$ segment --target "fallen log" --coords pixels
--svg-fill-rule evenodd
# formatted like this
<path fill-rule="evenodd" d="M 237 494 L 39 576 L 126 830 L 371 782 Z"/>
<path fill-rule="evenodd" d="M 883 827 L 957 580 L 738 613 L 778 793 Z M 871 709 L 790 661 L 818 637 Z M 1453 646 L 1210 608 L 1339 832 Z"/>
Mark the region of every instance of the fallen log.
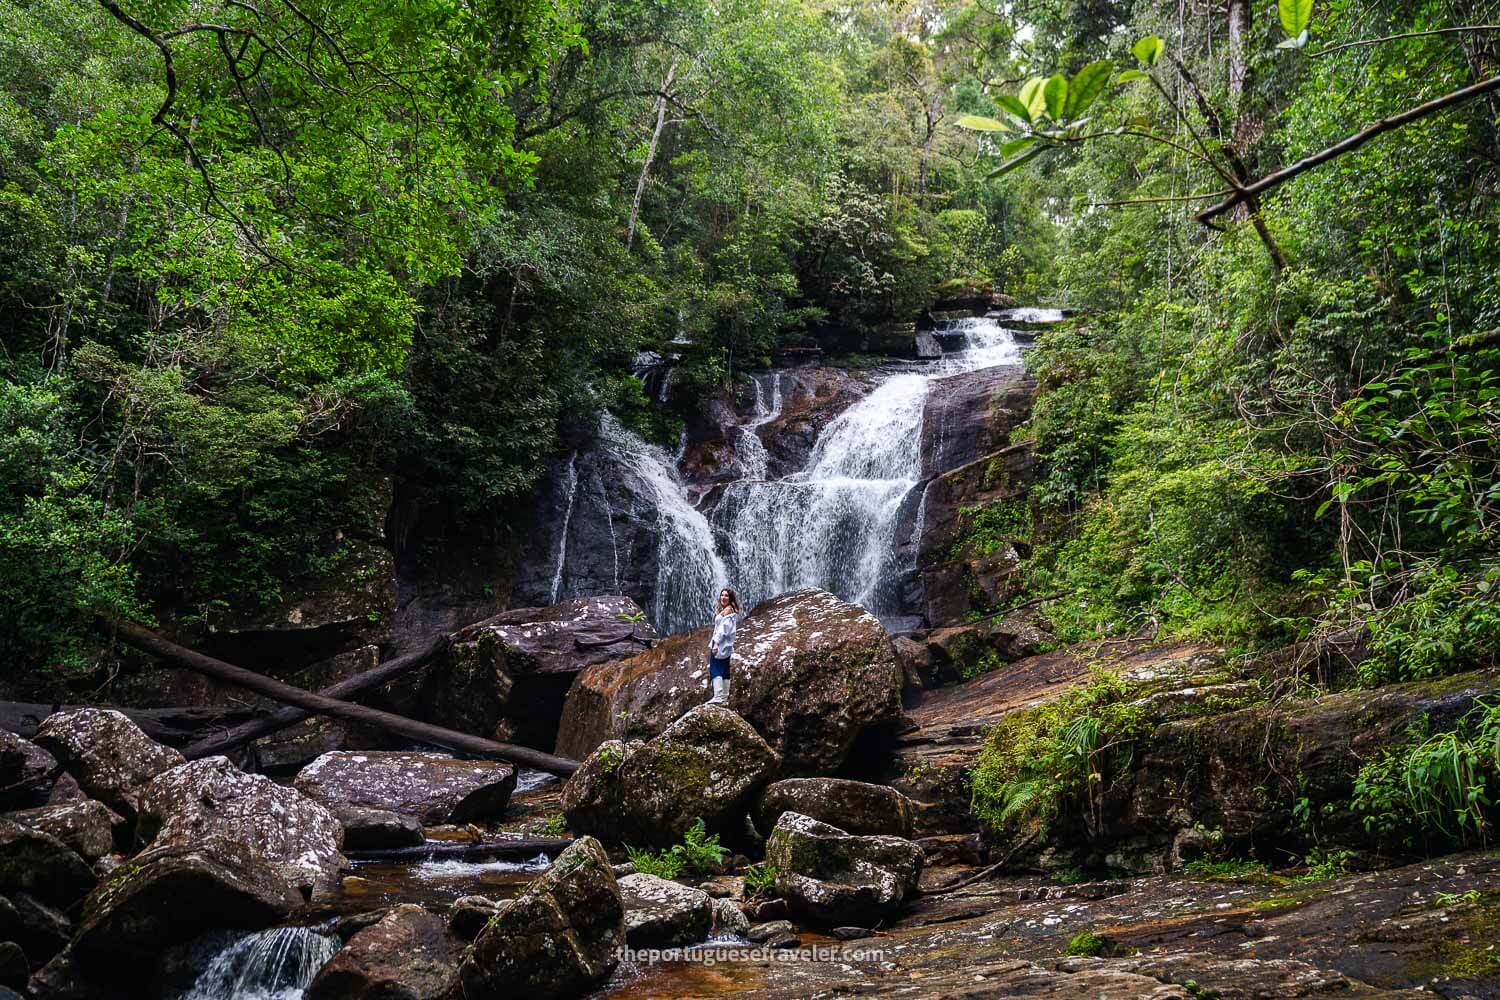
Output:
<path fill-rule="evenodd" d="M 171 746 L 177 746 L 202 737 L 206 730 L 240 723 L 257 715 L 252 709 L 245 709 L 185 706 L 181 707 L 135 708 L 112 708 L 128 717 L 152 739 Z M 95 706 L 48 703 L 0 702 L 0 728 L 30 739 L 43 719 L 54 713 Z"/>
<path fill-rule="evenodd" d="M 308 691 L 208 656 L 174 643 L 135 623 L 122 621 L 114 623 L 117 636 L 123 641 L 172 665 L 250 690 L 278 702 L 306 710 L 376 727 L 418 742 L 425 742 L 484 757 L 498 758 L 565 777 L 577 770 L 578 762 L 532 749 L 474 736 Z"/>
<path fill-rule="evenodd" d="M 260 737 L 276 732 L 318 714 L 293 705 L 254 719 L 215 735 L 200 739 L 183 749 L 184 756 L 192 759 L 225 754 Z M 431 638 L 417 649 L 341 681 L 316 693 L 325 698 L 348 700 L 355 694 L 380 685 L 427 662 L 448 646 L 448 636 L 439 634 Z"/>

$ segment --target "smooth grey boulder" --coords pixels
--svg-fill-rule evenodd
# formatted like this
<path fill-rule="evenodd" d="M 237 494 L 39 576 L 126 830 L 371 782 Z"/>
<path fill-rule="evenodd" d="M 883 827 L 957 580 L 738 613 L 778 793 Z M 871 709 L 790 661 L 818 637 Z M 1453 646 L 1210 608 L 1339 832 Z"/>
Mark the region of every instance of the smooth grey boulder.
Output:
<path fill-rule="evenodd" d="M 582 837 L 569 846 L 554 863 L 489 922 L 466 954 L 459 970 L 463 995 L 470 997 L 513 996 L 541 1000 L 578 997 L 603 984 L 616 967 L 624 940 L 624 912 L 619 887 L 602 846 L 593 837 Z"/>
<path fill-rule="evenodd" d="M 627 942 L 634 948 L 675 947 L 700 942 L 707 937 L 712 926 L 714 913 L 711 898 L 701 890 L 648 874 L 636 873 L 621 878 L 618 882 L 625 911 L 624 919 Z"/>
<path fill-rule="evenodd" d="M 726 829 L 739 819 L 778 767 L 781 759 L 744 719 L 722 706 L 705 704 L 694 708 L 649 742 L 607 742 L 592 753 L 563 787 L 562 806 L 569 827 L 577 833 L 590 834 L 635 845 L 665 846 L 677 843 L 700 817 L 710 829 Z"/>
<path fill-rule="evenodd" d="M 340 851 L 343 829 L 328 809 L 292 788 L 277 783 L 264 776 L 242 772 L 225 757 L 210 757 L 184 764 L 155 777 L 142 794 L 139 836 L 153 847 L 189 848 L 208 838 L 218 837 L 236 842 L 279 874 L 286 883 L 307 898 L 337 888 L 346 862 Z"/>
<path fill-rule="evenodd" d="M 53 755 L 89 796 L 99 800 L 128 818 L 134 818 L 139 810 L 139 801 L 146 785 L 159 774 L 184 763 L 185 759 L 179 752 L 155 742 L 121 712 L 105 709 L 84 708 L 54 714 L 46 718 L 38 728 L 34 742 Z"/>
<path fill-rule="evenodd" d="M 412 817 L 425 826 L 496 818 L 503 813 L 516 783 L 516 769 L 511 765 L 494 761 L 466 761 L 436 752 L 336 751 L 323 755 L 300 771 L 293 784 L 300 792 L 334 810 L 350 806 L 382 810 Z"/>
<path fill-rule="evenodd" d="M 925 858 L 921 848 L 909 840 L 886 836 L 857 836 L 797 812 L 783 812 L 766 845 L 766 863 L 776 869 L 776 889 L 795 913 L 823 925 L 868 925 L 893 914 L 917 887 Z"/>
<path fill-rule="evenodd" d="M 799 813 L 857 835 L 884 835 L 911 838 L 913 822 L 913 809 L 910 800 L 900 792 L 888 786 L 835 778 L 796 778 L 774 782 L 762 792 L 755 811 L 756 827 L 762 835 L 770 835 L 782 813 L 789 811 Z"/>

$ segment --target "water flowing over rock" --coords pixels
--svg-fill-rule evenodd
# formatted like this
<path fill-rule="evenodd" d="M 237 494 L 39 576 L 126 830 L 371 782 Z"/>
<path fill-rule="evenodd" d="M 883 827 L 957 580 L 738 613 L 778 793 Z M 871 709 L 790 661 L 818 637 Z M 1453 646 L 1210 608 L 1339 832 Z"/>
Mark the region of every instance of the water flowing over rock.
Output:
<path fill-rule="evenodd" d="M 554 863 L 489 923 L 465 955 L 460 970 L 462 988 L 466 997 L 513 996 L 550 1000 L 580 996 L 604 982 L 617 965 L 624 940 L 623 908 L 619 887 L 602 846 L 593 837 L 582 837 L 569 846 Z"/>
<path fill-rule="evenodd" d="M 216 954 L 181 1000 L 300 1000 L 318 972 L 339 948 L 339 939 L 301 927 L 278 927 L 240 937 Z"/>
<path fill-rule="evenodd" d="M 782 761 L 775 751 L 737 714 L 717 705 L 699 705 L 649 742 L 606 741 L 587 758 L 563 788 L 562 805 L 569 829 L 635 845 L 668 846 L 678 842 L 700 817 L 711 829 L 723 829 L 739 819 Z"/>
<path fill-rule="evenodd" d="M 240 771 L 226 757 L 210 757 L 184 764 L 154 778 L 142 795 L 139 835 L 153 847 L 190 847 L 210 837 L 235 841 L 280 874 L 287 883 L 309 897 L 337 887 L 345 860 L 340 852 L 343 828 L 325 807 L 295 789 L 277 783 L 264 776 Z"/>
<path fill-rule="evenodd" d="M 138 813 L 140 797 L 145 787 L 156 775 L 184 763 L 184 758 L 179 752 L 156 743 L 122 713 L 113 710 L 85 708 L 50 715 L 38 728 L 35 742 L 54 756 L 88 794 L 131 819 Z"/>
<path fill-rule="evenodd" d="M 807 590 L 781 595 L 753 609 L 739 625 L 733 660 L 732 706 L 783 756 L 787 774 L 827 774 L 842 766 L 860 735 L 895 723 L 900 716 L 901 670 L 885 630 L 871 613 L 822 591 Z M 580 760 L 606 739 L 648 738 L 664 731 L 674 720 L 707 698 L 707 628 L 666 639 L 652 649 L 628 660 L 591 667 L 581 673 L 564 706 L 557 752 Z"/>
<path fill-rule="evenodd" d="M 497 761 L 464 761 L 436 752 L 337 751 L 324 755 L 297 774 L 294 784 L 304 795 L 332 809 L 350 806 L 383 810 L 413 817 L 425 825 L 495 818 L 503 812 L 516 783 L 515 767 Z"/>
<path fill-rule="evenodd" d="M 892 914 L 917 887 L 925 859 L 922 848 L 908 840 L 886 836 L 853 836 L 838 828 L 795 812 L 782 813 L 766 845 L 766 864 L 776 869 L 776 889 L 796 911 L 819 923 L 834 925 L 875 922 Z"/>
<path fill-rule="evenodd" d="M 912 832 L 912 804 L 903 794 L 888 786 L 831 778 L 795 778 L 776 782 L 766 788 L 755 809 L 756 826 L 763 835 L 769 835 L 784 812 L 797 812 L 857 835 L 885 835 L 909 838 Z"/>
<path fill-rule="evenodd" d="M 713 908 L 711 898 L 703 891 L 649 874 L 635 873 L 618 880 L 625 912 L 624 920 L 627 943 L 634 948 L 670 948 L 696 943 L 706 938 L 713 924 Z"/>
<path fill-rule="evenodd" d="M 445 920 L 415 904 L 402 904 L 375 924 L 360 931 L 321 968 L 305 995 L 305 1000 L 442 1000 L 455 987 L 461 951 L 460 943 L 449 935 Z"/>

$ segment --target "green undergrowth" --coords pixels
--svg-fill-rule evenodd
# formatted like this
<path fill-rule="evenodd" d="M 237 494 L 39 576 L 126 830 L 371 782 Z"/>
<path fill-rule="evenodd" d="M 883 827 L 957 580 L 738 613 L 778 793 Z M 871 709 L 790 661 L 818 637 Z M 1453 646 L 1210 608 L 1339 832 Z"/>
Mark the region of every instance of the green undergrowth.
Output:
<path fill-rule="evenodd" d="M 657 851 L 627 846 L 626 851 L 630 862 L 637 872 L 673 880 L 685 871 L 707 874 L 714 872 L 729 852 L 721 845 L 717 834 L 708 834 L 703 818 L 698 818 L 684 836 L 683 841 L 669 848 Z"/>

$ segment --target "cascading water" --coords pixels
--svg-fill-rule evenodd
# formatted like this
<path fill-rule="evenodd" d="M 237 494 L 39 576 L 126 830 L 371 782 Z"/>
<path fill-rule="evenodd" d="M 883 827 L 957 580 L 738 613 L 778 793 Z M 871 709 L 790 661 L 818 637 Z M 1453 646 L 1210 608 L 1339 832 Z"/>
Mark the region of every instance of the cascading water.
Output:
<path fill-rule="evenodd" d="M 339 939 L 302 927 L 279 927 L 250 934 L 231 943 L 214 957 L 182 1000 L 300 1000 L 318 972 L 340 947 Z"/>
<path fill-rule="evenodd" d="M 962 346 L 923 374 L 903 373 L 890 376 L 865 397 L 834 419 L 819 437 L 806 469 L 771 482 L 749 474 L 727 487 L 712 517 L 723 535 L 729 572 L 746 605 L 798 587 L 819 586 L 878 613 L 895 613 L 897 600 L 888 587 L 903 567 L 894 566 L 899 518 L 909 493 L 922 479 L 923 412 L 932 379 L 1020 361 L 1020 352 L 1011 333 L 992 319 L 971 319 L 946 325 L 944 339 L 957 339 Z M 756 431 L 770 419 L 758 404 L 755 419 L 744 427 L 765 453 Z"/>
<path fill-rule="evenodd" d="M 649 444 L 622 425 L 608 412 L 601 417 L 600 438 L 607 448 L 630 466 L 652 492 L 658 513 L 657 548 L 657 575 L 651 616 L 658 627 L 671 632 L 711 620 L 714 597 L 729 578 L 723 561 L 716 551 L 712 529 L 704 515 L 689 502 L 685 487 L 675 471 L 675 462 L 663 448 Z"/>
<path fill-rule="evenodd" d="M 753 379 L 754 393 L 753 397 L 754 419 L 740 427 L 739 452 L 744 474 L 742 478 L 748 480 L 763 480 L 767 478 L 769 465 L 769 456 L 758 432 L 759 428 L 780 417 L 783 405 L 782 379 L 779 372 Z M 765 380 L 770 382 L 769 399 L 764 384 Z"/>

